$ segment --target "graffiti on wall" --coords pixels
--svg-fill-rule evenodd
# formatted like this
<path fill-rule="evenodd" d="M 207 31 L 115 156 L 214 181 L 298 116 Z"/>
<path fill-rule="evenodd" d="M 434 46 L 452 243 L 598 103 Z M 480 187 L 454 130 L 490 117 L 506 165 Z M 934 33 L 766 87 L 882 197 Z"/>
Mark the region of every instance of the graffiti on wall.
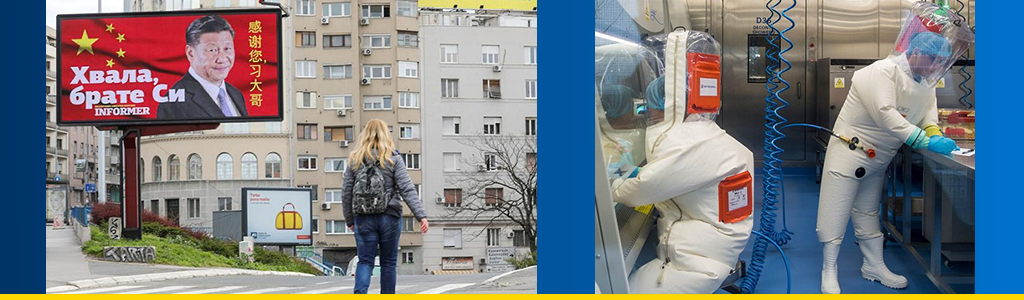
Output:
<path fill-rule="evenodd" d="M 151 246 L 146 247 L 104 247 L 104 259 L 119 262 L 140 262 L 147 263 L 155 260 L 155 247 Z"/>

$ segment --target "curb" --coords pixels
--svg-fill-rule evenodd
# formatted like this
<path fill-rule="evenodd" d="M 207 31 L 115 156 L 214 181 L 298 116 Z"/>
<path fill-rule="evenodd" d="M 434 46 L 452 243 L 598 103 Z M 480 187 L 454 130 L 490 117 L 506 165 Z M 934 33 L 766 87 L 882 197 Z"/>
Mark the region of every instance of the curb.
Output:
<path fill-rule="evenodd" d="M 94 288 L 126 284 L 150 282 L 167 280 L 204 277 L 241 275 L 282 276 L 315 276 L 310 274 L 294 272 L 268 271 L 262 271 L 238 269 L 205 269 L 203 270 L 195 270 L 124 276 L 111 277 L 73 281 L 66 285 L 54 287 L 46 289 L 45 293 L 56 293 L 73 291 L 79 289 Z"/>
<path fill-rule="evenodd" d="M 501 274 L 495 276 L 480 283 L 481 284 L 486 284 L 494 281 L 501 278 L 512 274 L 518 272 L 535 268 L 537 267 L 536 265 L 525 268 L 511 271 Z"/>

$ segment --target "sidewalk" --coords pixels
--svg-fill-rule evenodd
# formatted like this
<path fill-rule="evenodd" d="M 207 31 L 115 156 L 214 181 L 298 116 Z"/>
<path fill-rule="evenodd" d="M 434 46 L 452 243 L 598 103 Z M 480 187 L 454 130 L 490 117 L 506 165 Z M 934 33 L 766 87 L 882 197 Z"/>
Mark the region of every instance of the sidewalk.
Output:
<path fill-rule="evenodd" d="M 495 276 L 481 283 L 444 292 L 444 294 L 537 294 L 537 267 L 533 266 Z"/>

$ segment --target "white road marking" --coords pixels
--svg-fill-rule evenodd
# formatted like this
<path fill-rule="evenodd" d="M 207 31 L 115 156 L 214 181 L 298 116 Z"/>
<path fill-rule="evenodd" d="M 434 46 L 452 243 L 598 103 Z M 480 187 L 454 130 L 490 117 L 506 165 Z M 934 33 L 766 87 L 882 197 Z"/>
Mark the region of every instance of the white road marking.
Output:
<path fill-rule="evenodd" d="M 349 286 L 346 286 L 342 287 L 335 287 L 323 289 L 305 291 L 297 293 L 295 294 L 325 294 L 334 292 L 348 289 L 352 289 L 354 287 Z"/>
<path fill-rule="evenodd" d="M 112 291 L 116 291 L 136 288 L 140 288 L 143 286 L 114 286 L 116 287 L 102 288 L 86 290 L 82 290 L 65 293 L 60 294 L 82 294 L 99 293 L 103 293 Z"/>
<path fill-rule="evenodd" d="M 459 284 L 448 284 L 418 293 L 419 294 L 439 294 L 451 290 L 465 287 L 473 285 L 475 283 L 461 283 Z"/>
<path fill-rule="evenodd" d="M 276 287 L 274 288 L 270 288 L 254 290 L 236 293 L 233 294 L 259 294 L 276 292 L 293 289 L 297 288 L 295 287 Z"/>
<path fill-rule="evenodd" d="M 128 292 L 120 293 L 115 294 L 140 294 L 161 293 L 171 291 L 186 289 L 192 288 L 195 286 L 166 286 L 168 287 L 155 288 L 151 289 L 137 290 Z"/>
<path fill-rule="evenodd" d="M 214 294 L 226 291 L 240 289 L 246 286 L 224 286 L 226 287 L 221 287 L 208 289 L 196 290 L 182 292 L 176 294 Z"/>

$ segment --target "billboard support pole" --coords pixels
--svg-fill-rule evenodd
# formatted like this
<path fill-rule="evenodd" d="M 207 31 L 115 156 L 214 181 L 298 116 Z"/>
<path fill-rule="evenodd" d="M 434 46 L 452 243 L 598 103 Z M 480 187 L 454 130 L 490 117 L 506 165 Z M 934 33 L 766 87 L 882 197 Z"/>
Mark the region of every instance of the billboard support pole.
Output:
<path fill-rule="evenodd" d="M 121 182 L 123 197 L 121 203 L 121 215 L 123 222 L 122 237 L 126 239 L 142 239 L 141 222 L 141 183 L 142 175 L 140 171 L 140 160 L 141 152 L 140 142 L 142 136 L 212 129 L 218 128 L 219 123 L 208 124 L 157 126 L 144 126 L 118 127 L 124 134 L 119 140 L 121 148 L 122 174 Z M 100 130 L 114 129 L 111 127 L 105 127 Z"/>

